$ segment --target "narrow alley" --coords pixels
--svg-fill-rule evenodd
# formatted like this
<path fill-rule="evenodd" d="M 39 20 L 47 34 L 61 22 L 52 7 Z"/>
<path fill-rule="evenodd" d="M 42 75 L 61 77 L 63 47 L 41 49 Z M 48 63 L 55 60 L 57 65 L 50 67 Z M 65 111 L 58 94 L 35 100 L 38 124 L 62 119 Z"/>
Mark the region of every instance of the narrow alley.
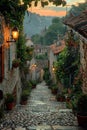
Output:
<path fill-rule="evenodd" d="M 51 92 L 49 88 L 48 90 L 48 86 L 46 86 L 45 82 L 41 82 L 43 83 L 38 84 L 36 88 L 32 90 L 31 95 L 28 101 L 27 105 L 23 106 L 24 105 L 17 105 L 15 109 L 10 112 L 6 112 L 5 117 L 0 124 L 0 130 L 80 130 L 82 129 L 78 128 L 77 120 L 76 119 L 72 113 L 72 111 L 67 109 L 65 103 L 62 102 L 62 103 L 56 101 L 55 96 L 51 94 Z"/>

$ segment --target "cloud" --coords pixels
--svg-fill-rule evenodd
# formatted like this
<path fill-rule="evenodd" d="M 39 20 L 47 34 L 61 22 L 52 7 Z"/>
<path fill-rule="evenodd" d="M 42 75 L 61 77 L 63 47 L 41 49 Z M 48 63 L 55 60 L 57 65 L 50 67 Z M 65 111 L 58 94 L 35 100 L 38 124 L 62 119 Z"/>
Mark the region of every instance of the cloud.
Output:
<path fill-rule="evenodd" d="M 53 6 L 52 4 L 49 6 L 42 8 L 40 4 L 39 5 L 38 7 L 34 7 L 34 5 L 31 9 L 30 7 L 29 10 L 30 12 L 38 14 L 42 16 L 53 16 L 62 17 L 66 15 L 66 7 L 58 6 Z M 74 4 L 74 5 L 78 3 L 84 2 L 86 0 L 67 0 L 67 6 L 69 10 L 70 8 L 70 6 Z"/>
<path fill-rule="evenodd" d="M 35 8 L 37 9 L 33 8 L 34 9 L 30 12 L 38 14 L 42 16 L 53 16 L 62 17 L 66 15 L 66 11 L 62 10 L 57 10 L 59 11 L 48 9 L 39 9 Z"/>

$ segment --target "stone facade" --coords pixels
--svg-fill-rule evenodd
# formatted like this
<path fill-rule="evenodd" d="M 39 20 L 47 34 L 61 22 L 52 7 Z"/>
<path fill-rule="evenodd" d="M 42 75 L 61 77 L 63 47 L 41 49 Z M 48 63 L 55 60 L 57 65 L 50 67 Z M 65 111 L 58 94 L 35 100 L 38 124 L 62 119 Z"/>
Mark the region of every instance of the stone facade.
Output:
<path fill-rule="evenodd" d="M 73 30 L 73 31 L 76 37 L 77 33 L 80 41 L 79 47 L 80 45 L 80 60 L 81 66 L 82 80 L 83 82 L 82 87 L 83 93 L 86 93 L 87 95 L 87 10 L 85 10 L 77 16 L 71 14 L 70 16 L 65 18 L 64 23 L 66 25 L 72 30 Z"/>
<path fill-rule="evenodd" d="M 51 76 L 51 80 L 52 78 L 55 83 L 56 81 L 55 74 L 53 68 L 53 63 L 57 60 L 57 56 L 55 55 L 54 54 L 52 50 L 53 49 L 50 49 L 49 54 L 49 69 Z"/>
<path fill-rule="evenodd" d="M 83 93 L 87 93 L 87 45 L 84 40 L 81 40 L 80 43 L 80 60 L 82 68 L 81 73 L 82 71 L 82 77 L 83 83 L 82 87 Z"/>
<path fill-rule="evenodd" d="M 21 83 L 20 79 L 19 68 L 13 69 L 12 66 L 12 62 L 14 58 L 15 60 L 16 56 L 16 47 L 15 42 L 8 42 L 6 41 L 10 40 L 11 36 L 11 28 L 5 24 L 5 21 L 3 16 L 1 14 L 0 16 L 0 24 L 1 28 L 0 33 L 0 37 L 2 37 L 0 44 L 0 47 L 3 48 L 3 51 L 0 52 L 0 60 L 1 58 L 0 63 L 1 61 L 0 70 L 1 70 L 0 73 L 1 80 L 0 81 L 0 89 L 3 93 L 3 95 L 6 95 L 6 93 L 13 93 L 16 99 L 16 102 L 19 103 L 21 90 Z M 4 100 L 4 97 L 1 102 L 1 104 Z"/>
<path fill-rule="evenodd" d="M 57 61 L 57 56 L 58 56 L 60 52 L 62 52 L 65 47 L 65 42 L 63 40 L 59 40 L 58 42 L 57 40 L 57 43 L 52 44 L 49 49 L 49 55 L 48 53 L 49 61 L 49 70 L 51 75 L 51 79 L 52 78 L 54 83 L 56 83 L 56 78 L 55 73 L 54 62 Z"/>

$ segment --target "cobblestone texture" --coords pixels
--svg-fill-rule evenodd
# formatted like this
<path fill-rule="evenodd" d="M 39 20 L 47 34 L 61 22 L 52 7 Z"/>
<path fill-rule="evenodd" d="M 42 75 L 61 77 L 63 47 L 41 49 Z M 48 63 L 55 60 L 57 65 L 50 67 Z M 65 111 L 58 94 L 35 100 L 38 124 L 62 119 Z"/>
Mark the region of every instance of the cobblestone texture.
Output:
<path fill-rule="evenodd" d="M 0 130 L 81 130 L 78 126 L 76 117 L 73 114 L 71 110 L 66 109 L 66 104 L 62 102 L 62 103 L 56 101 L 55 96 L 51 94 L 50 90 L 48 88 L 45 84 L 45 82 L 42 83 L 37 85 L 37 88 L 33 90 L 29 99 L 27 105 L 24 106 L 19 104 L 19 105 L 16 106 L 15 109 L 9 112 L 6 112 L 4 119 L 1 121 L 0 126 Z"/>

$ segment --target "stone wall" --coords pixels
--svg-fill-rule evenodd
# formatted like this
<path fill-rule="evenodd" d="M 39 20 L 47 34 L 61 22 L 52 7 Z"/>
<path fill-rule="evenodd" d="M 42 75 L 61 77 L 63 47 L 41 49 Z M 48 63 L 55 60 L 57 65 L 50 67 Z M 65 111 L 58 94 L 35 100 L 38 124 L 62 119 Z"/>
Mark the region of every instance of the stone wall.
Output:
<path fill-rule="evenodd" d="M 3 48 L 4 52 L 3 50 L 4 60 L 3 58 L 4 62 L 3 61 L 4 65 L 4 76 L 2 82 L 0 82 L 0 90 L 2 90 L 4 95 L 7 93 L 13 93 L 16 97 L 16 102 L 19 103 L 21 91 L 21 84 L 20 75 L 19 68 L 13 69 L 12 66 L 12 62 L 14 58 L 15 60 L 16 56 L 16 46 L 14 42 L 7 42 L 7 40 L 10 40 L 11 36 L 11 29 L 7 24 L 6 26 L 4 18 L 1 14 L 0 16 L 0 24 L 1 28 L 0 37 L 2 37 L 2 39 L 0 45 L 1 46 L 3 46 L 4 50 Z"/>
<path fill-rule="evenodd" d="M 6 94 L 7 93 L 13 93 L 14 97 L 15 95 L 16 101 L 18 104 L 20 101 L 21 88 L 21 84 L 20 75 L 19 68 L 15 68 L 17 69 L 10 70 L 8 73 L 8 75 L 7 79 L 4 79 L 2 83 L 1 85 L 0 83 L 0 89 L 2 89 L 5 96 Z"/>
<path fill-rule="evenodd" d="M 80 41 L 80 60 L 82 68 L 82 77 L 83 83 L 82 87 L 83 93 L 87 93 L 87 43 L 83 42 L 85 41 L 84 40 Z"/>

